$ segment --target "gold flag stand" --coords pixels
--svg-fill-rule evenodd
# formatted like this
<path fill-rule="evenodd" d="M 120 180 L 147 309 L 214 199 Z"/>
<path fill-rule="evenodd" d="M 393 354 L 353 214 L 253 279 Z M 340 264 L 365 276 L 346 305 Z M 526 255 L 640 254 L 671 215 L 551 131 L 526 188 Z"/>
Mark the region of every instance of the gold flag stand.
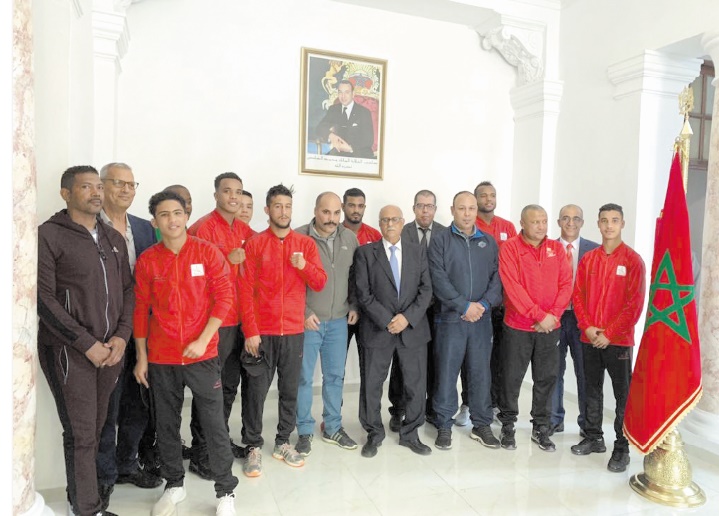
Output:
<path fill-rule="evenodd" d="M 692 468 L 684 448 L 684 443 L 678 431 L 675 427 L 656 448 L 644 457 L 643 465 L 644 471 L 631 477 L 629 483 L 633 491 L 654 502 L 669 506 L 687 508 L 700 506 L 706 503 L 706 494 L 692 479 Z M 679 151 L 682 164 L 682 172 L 685 194 L 687 190 L 690 138 L 693 133 L 688 122 L 689 113 L 693 107 L 693 93 L 690 87 L 686 87 L 679 96 L 680 113 L 685 117 L 680 135 L 675 139 L 675 150 Z"/>

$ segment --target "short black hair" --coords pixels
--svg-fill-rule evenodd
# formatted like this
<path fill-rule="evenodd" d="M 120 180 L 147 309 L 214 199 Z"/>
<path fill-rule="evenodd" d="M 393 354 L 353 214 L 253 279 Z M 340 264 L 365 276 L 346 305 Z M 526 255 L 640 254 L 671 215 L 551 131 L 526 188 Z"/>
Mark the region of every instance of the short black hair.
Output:
<path fill-rule="evenodd" d="M 350 85 L 352 91 L 354 91 L 354 84 L 350 81 L 346 79 L 342 79 L 337 85 L 337 89 L 339 92 L 339 86 L 343 84 L 347 84 Z"/>
<path fill-rule="evenodd" d="M 219 189 L 220 184 L 223 179 L 235 179 L 241 182 L 242 183 L 241 179 L 236 173 L 232 172 L 226 172 L 221 174 L 220 174 L 215 178 L 214 183 L 214 187 L 216 191 Z"/>
<path fill-rule="evenodd" d="M 496 189 L 493 184 L 489 181 L 482 181 L 475 187 L 474 192 L 475 197 L 477 196 L 478 190 L 482 187 L 488 186 L 494 188 L 496 191 Z"/>
<path fill-rule="evenodd" d="M 93 167 L 89 165 L 81 165 L 75 166 L 69 168 L 64 171 L 61 177 L 61 188 L 64 189 L 71 190 L 73 186 L 75 181 L 75 177 L 79 174 L 88 173 L 93 173 L 99 175 L 97 170 Z"/>
<path fill-rule="evenodd" d="M 159 203 L 170 200 L 178 201 L 186 213 L 186 204 L 184 199 L 180 195 L 173 191 L 167 190 L 162 190 L 164 191 L 155 194 L 150 198 L 148 207 L 150 213 L 154 218 L 156 214 L 156 210 Z"/>
<path fill-rule="evenodd" d="M 280 195 L 287 196 L 292 198 L 293 194 L 293 188 L 291 187 L 289 188 L 280 183 L 281 184 L 271 187 L 268 191 L 266 197 L 266 206 L 269 207 L 273 198 Z"/>
<path fill-rule="evenodd" d="M 350 197 L 361 197 L 365 199 L 366 199 L 365 193 L 360 189 L 358 188 L 351 188 L 347 190 L 344 192 L 342 200 L 343 204 L 347 202 L 347 198 Z"/>
<path fill-rule="evenodd" d="M 425 189 L 424 189 L 417 192 L 414 197 L 414 204 L 416 204 L 419 196 L 432 196 L 434 200 L 433 203 L 437 204 L 436 203 L 436 196 L 432 191 Z"/>
<path fill-rule="evenodd" d="M 248 191 L 243 189 L 243 191 L 242 195 L 244 195 L 250 197 L 252 200 L 253 196 L 252 193 Z"/>
<path fill-rule="evenodd" d="M 609 203 L 605 204 L 599 208 L 598 217 L 598 219 L 602 212 L 607 211 L 616 211 L 620 213 L 623 219 L 624 215 L 622 206 L 619 205 L 614 203 Z"/>

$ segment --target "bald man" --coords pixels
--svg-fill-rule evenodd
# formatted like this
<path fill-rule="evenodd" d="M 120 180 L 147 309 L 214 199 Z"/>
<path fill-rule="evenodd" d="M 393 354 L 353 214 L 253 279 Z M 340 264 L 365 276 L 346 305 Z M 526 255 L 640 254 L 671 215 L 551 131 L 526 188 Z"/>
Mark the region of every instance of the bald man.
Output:
<path fill-rule="evenodd" d="M 314 210 L 314 217 L 309 224 L 300 227 L 296 231 L 313 239 L 317 245 L 321 260 L 328 277 L 325 287 L 317 292 L 307 287 L 302 366 L 297 399 L 297 429 L 299 437 L 295 450 L 303 457 L 309 456 L 311 452 L 315 422 L 311 414 L 313 394 L 313 379 L 318 353 L 320 357 L 322 374 L 323 422 L 322 440 L 346 450 L 357 449 L 357 443 L 347 435 L 341 424 L 342 395 L 347 351 L 347 325 L 356 323 L 358 319 L 354 290 L 349 288 L 349 279 L 355 251 L 359 246 L 358 240 L 353 232 L 340 224 L 342 205 L 340 197 L 333 192 L 324 192 L 317 197 Z"/>
<path fill-rule="evenodd" d="M 360 331 L 363 336 L 364 372 L 361 389 L 364 394 L 360 404 L 360 421 L 368 436 L 361 455 L 368 458 L 375 456 L 385 437 L 385 431 L 381 417 L 381 401 L 383 384 L 395 353 L 403 376 L 406 399 L 405 418 L 399 431 L 400 437 L 399 444 L 407 447 L 417 454 L 428 455 L 432 450 L 418 439 L 418 428 L 424 423 L 425 413 L 427 346 L 431 336 L 426 314 L 432 299 L 432 288 L 424 246 L 400 238 L 405 219 L 397 206 L 388 205 L 380 210 L 379 221 L 382 240 L 359 247 L 355 257 L 355 276 L 357 297 L 360 310 Z"/>

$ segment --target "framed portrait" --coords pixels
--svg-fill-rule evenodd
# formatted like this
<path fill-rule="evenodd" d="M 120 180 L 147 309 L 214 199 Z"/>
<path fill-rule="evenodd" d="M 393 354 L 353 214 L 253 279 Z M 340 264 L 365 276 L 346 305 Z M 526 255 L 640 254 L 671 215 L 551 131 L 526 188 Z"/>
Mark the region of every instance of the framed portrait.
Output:
<path fill-rule="evenodd" d="M 301 63 L 301 87 L 300 174 L 383 179 L 383 151 L 386 61 L 378 59 L 306 48 L 302 48 Z"/>

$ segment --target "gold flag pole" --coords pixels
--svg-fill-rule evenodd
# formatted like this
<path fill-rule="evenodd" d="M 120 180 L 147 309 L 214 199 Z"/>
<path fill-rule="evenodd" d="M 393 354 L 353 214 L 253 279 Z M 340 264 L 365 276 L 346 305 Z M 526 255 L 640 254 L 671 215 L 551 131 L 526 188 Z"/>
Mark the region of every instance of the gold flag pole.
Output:
<path fill-rule="evenodd" d="M 692 469 L 680 433 L 675 426 L 655 449 L 644 457 L 643 465 L 644 471 L 631 477 L 629 483 L 633 490 L 644 497 L 654 502 L 669 506 L 686 508 L 702 506 L 706 501 L 706 494 L 692 479 Z M 684 118 L 682 130 L 675 140 L 674 150 L 680 152 L 684 191 L 687 192 L 690 139 L 693 133 L 688 121 L 689 114 L 693 108 L 693 92 L 689 85 L 679 94 L 679 109 Z"/>

